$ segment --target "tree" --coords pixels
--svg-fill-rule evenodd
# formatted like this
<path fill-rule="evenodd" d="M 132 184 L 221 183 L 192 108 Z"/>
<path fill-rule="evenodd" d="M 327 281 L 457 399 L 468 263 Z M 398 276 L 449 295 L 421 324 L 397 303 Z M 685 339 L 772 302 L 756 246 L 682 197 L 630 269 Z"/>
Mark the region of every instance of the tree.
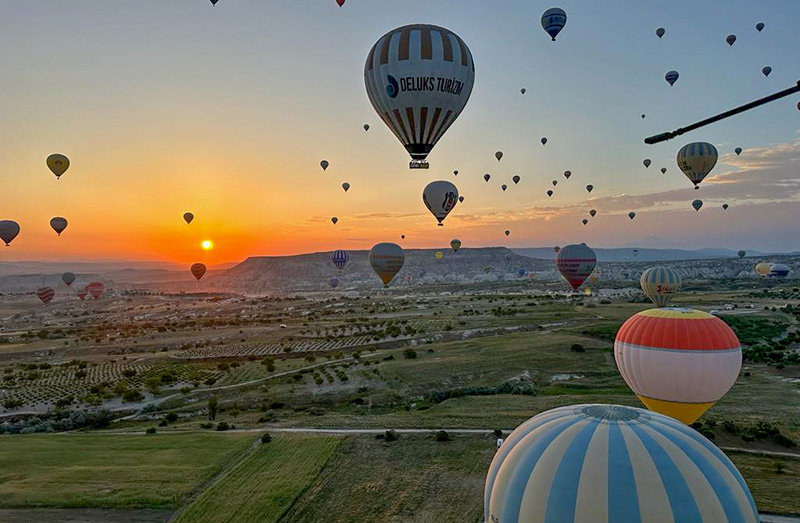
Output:
<path fill-rule="evenodd" d="M 216 396 L 211 396 L 208 400 L 208 414 L 209 420 L 214 421 L 216 417 L 218 410 L 218 400 Z"/>
<path fill-rule="evenodd" d="M 173 412 L 169 412 L 165 417 L 166 421 L 172 423 L 178 420 L 178 417 L 177 413 Z"/>
<path fill-rule="evenodd" d="M 262 444 L 266 444 L 270 443 L 272 439 L 270 435 L 267 433 L 265 433 L 261 435 L 260 439 Z"/>

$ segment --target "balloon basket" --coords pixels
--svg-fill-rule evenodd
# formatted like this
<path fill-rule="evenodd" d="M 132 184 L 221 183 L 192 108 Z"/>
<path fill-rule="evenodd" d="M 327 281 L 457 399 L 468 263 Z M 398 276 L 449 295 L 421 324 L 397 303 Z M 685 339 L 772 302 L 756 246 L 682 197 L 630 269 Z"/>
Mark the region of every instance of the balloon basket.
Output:
<path fill-rule="evenodd" d="M 409 168 L 412 169 L 427 169 L 429 168 L 429 164 L 427 161 L 423 160 L 412 160 L 409 164 Z"/>

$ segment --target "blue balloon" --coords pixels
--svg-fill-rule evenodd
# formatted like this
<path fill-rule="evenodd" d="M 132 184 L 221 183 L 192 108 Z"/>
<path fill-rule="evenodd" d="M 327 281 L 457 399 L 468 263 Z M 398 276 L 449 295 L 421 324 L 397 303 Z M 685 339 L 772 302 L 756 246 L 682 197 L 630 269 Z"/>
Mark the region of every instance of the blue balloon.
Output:
<path fill-rule="evenodd" d="M 544 12 L 541 18 L 541 24 L 543 28 L 551 37 L 552 41 L 555 41 L 557 36 L 566 24 L 567 18 L 566 12 L 559 8 L 550 8 Z"/>
<path fill-rule="evenodd" d="M 349 260 L 349 253 L 344 250 L 335 250 L 332 255 L 332 261 L 334 265 L 340 272 L 344 269 L 346 265 Z"/>
<path fill-rule="evenodd" d="M 526 273 L 526 272 L 525 268 L 519 268 L 517 272 L 520 277 L 523 277 Z"/>
<path fill-rule="evenodd" d="M 665 75 L 665 80 L 672 86 L 677 81 L 679 77 L 679 73 L 673 70 L 668 72 Z"/>

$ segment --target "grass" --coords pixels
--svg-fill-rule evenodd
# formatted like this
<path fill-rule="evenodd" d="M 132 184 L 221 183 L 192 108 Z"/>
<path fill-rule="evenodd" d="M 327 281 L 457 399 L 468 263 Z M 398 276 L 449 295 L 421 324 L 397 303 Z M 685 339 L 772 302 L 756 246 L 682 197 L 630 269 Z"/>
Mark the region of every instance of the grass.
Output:
<path fill-rule="evenodd" d="M 259 447 L 215 482 L 182 510 L 175 523 L 257 522 L 268 522 L 278 520 L 315 479 L 339 445 L 342 439 L 330 437 L 282 436 L 275 436 L 270 443 Z"/>
<path fill-rule="evenodd" d="M 43 507 L 163 508 L 177 506 L 197 486 L 210 478 L 244 449 L 253 438 L 250 434 L 207 434 L 103 435 L 95 433 L 90 435 L 39 435 L 7 436 L 0 438 L 0 508 Z"/>
<path fill-rule="evenodd" d="M 725 452 L 734 463 L 748 484 L 757 506 L 760 512 L 790 515 L 800 515 L 800 505 L 797 500 L 800 495 L 800 459 L 786 459 L 762 456 L 738 452 Z M 777 472 L 779 463 L 783 466 L 782 472 Z"/>

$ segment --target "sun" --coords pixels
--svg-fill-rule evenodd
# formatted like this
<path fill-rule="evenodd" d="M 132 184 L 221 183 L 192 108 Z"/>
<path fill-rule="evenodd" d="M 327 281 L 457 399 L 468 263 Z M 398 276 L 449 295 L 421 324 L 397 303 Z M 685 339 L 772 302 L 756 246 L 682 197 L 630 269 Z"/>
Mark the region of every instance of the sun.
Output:
<path fill-rule="evenodd" d="M 213 242 L 209 240 L 204 240 L 201 245 L 204 250 L 211 250 L 213 247 Z"/>

